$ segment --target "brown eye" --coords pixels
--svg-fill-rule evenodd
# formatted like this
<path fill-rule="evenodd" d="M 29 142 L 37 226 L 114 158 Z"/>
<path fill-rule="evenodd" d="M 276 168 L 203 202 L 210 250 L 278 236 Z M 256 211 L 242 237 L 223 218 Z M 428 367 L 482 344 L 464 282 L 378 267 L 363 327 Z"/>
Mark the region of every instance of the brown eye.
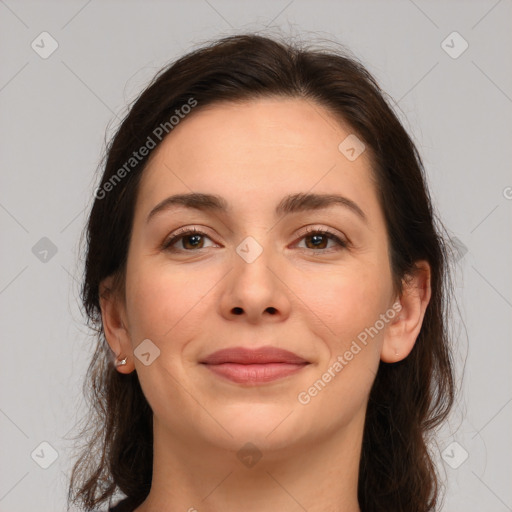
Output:
<path fill-rule="evenodd" d="M 204 241 L 202 238 L 203 235 L 195 234 L 191 235 L 188 235 L 180 237 L 182 241 L 184 249 L 191 249 L 200 248 L 204 245 Z"/>
<path fill-rule="evenodd" d="M 343 248 L 347 248 L 348 244 L 346 241 L 342 240 L 336 235 L 328 230 L 314 229 L 309 229 L 300 239 L 305 241 L 306 248 L 315 251 L 322 251 L 326 250 L 328 251 L 333 249 L 333 247 L 328 247 L 329 242 L 332 242 L 339 247 Z M 334 250 L 338 250 L 335 247 Z"/>
<path fill-rule="evenodd" d="M 318 233 L 320 234 L 309 235 L 305 238 L 306 242 L 306 246 L 311 249 L 325 249 L 327 244 L 329 240 L 329 238 L 324 234 Z M 308 241 L 311 241 L 311 246 L 308 245 Z"/>
<path fill-rule="evenodd" d="M 177 251 L 186 251 L 190 252 L 196 249 L 200 249 L 205 248 L 205 239 L 211 239 L 204 233 L 195 229 L 186 229 L 173 235 L 170 239 L 166 240 L 162 246 L 162 250 Z M 179 243 L 181 243 L 181 247 L 172 247 Z"/>

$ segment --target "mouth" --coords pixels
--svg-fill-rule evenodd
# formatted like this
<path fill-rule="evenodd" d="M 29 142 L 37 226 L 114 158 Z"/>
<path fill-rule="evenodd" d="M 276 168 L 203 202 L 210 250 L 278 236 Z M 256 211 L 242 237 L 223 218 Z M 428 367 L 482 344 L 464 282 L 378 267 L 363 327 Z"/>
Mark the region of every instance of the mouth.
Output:
<path fill-rule="evenodd" d="M 219 376 L 240 384 L 255 384 L 269 382 L 295 374 L 310 364 L 309 362 L 294 353 L 274 347 L 263 347 L 259 349 L 248 349 L 241 347 L 236 347 L 215 352 L 200 362 L 209 370 Z"/>

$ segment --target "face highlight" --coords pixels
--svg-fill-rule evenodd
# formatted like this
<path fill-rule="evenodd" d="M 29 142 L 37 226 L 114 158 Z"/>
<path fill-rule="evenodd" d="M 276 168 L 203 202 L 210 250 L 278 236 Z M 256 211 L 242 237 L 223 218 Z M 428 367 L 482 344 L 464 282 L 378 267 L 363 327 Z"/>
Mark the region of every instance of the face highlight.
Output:
<path fill-rule="evenodd" d="M 355 353 L 353 342 L 391 309 L 396 300 L 393 290 L 385 221 L 378 201 L 369 158 L 365 151 L 353 161 L 337 148 L 352 132 L 322 107 L 303 99 L 265 99 L 236 103 L 220 103 L 195 112 L 179 124 L 153 154 L 139 187 L 126 271 L 126 289 L 123 320 L 133 351 L 146 339 L 160 352 L 149 366 L 133 357 L 142 389 L 151 406 L 157 427 L 180 441 L 211 444 L 234 450 L 250 440 L 262 450 L 309 444 L 319 437 L 362 428 L 366 401 L 378 367 L 388 322 Z M 291 352 L 309 363 L 288 376 L 261 383 L 238 383 L 212 371 L 201 362 L 217 351 L 237 347 L 256 348 L 273 347 Z M 331 377 L 306 404 L 297 398 L 313 386 L 331 368 Z M 339 371 L 333 370 L 335 363 L 348 352 L 354 354 Z"/>

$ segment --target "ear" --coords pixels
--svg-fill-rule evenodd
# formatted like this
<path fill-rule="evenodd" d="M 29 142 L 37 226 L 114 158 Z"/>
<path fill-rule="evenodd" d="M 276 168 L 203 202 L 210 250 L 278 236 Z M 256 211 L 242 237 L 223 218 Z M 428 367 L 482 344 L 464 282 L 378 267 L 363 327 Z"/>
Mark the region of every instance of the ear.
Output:
<path fill-rule="evenodd" d="M 118 372 L 126 374 L 131 373 L 135 368 L 133 360 L 133 351 L 128 331 L 126 327 L 127 323 L 125 309 L 123 302 L 114 291 L 114 280 L 111 275 L 100 283 L 99 291 L 102 322 L 106 340 L 112 350 L 117 361 L 126 358 L 126 365 L 115 366 Z"/>
<path fill-rule="evenodd" d="M 391 323 L 385 333 L 381 354 L 381 361 L 388 363 L 393 363 L 405 359 L 409 354 L 413 348 L 421 329 L 426 309 L 431 297 L 431 268 L 427 261 L 421 260 L 415 263 L 418 267 L 414 274 L 408 276 L 404 281 L 403 292 L 399 300 L 402 307 L 398 315 Z"/>

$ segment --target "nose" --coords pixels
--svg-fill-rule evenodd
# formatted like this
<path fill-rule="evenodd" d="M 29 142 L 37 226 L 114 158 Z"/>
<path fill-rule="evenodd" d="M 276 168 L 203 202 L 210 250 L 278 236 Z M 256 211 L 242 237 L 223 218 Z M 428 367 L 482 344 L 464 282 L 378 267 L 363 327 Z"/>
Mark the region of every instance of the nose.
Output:
<path fill-rule="evenodd" d="M 256 259 L 248 258 L 247 259 L 235 252 L 233 256 L 233 269 L 227 276 L 225 285 L 220 303 L 221 313 L 225 318 L 231 321 L 235 320 L 255 324 L 266 322 L 280 322 L 289 317 L 291 307 L 290 298 L 290 288 L 286 285 L 283 270 L 279 265 L 277 258 L 273 257 L 270 249 L 264 249 Z"/>

